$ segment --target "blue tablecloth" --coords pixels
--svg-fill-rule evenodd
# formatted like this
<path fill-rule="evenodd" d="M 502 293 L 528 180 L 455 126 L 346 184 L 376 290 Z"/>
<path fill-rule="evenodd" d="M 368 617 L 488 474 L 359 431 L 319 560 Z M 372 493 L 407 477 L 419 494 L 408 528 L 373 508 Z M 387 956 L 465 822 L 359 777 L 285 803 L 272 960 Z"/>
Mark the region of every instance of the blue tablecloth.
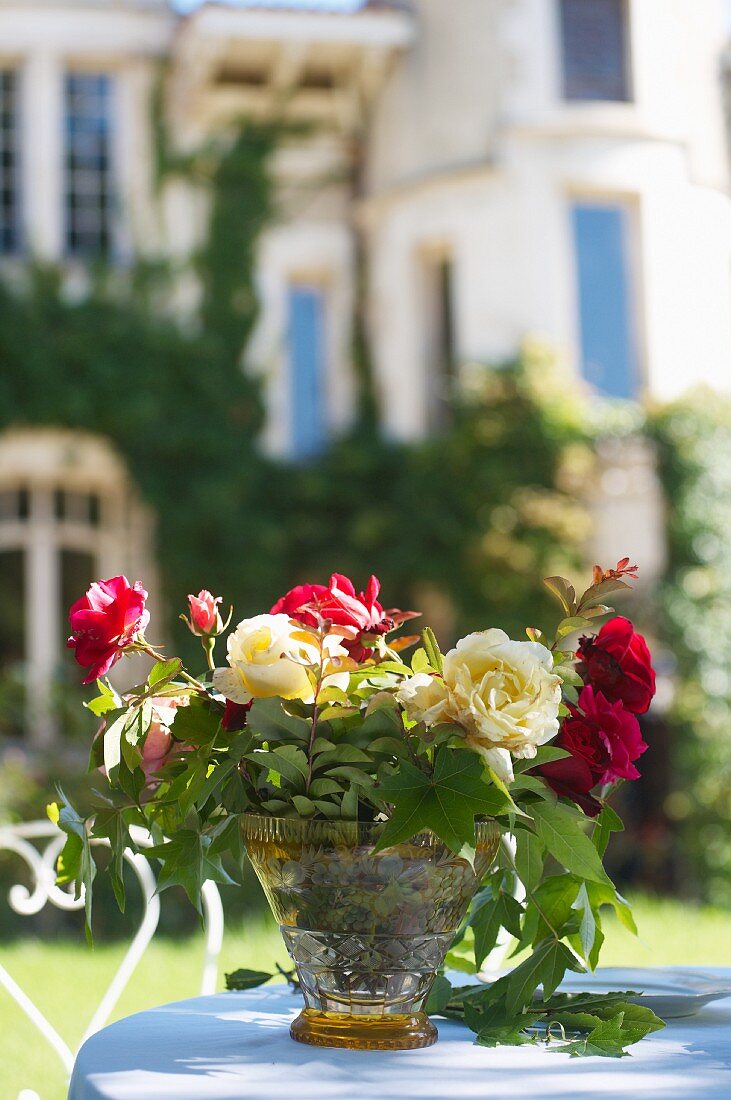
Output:
<path fill-rule="evenodd" d="M 397 1052 L 356 1052 L 309 1047 L 292 1042 L 287 1029 L 302 1002 L 283 985 L 201 997 L 143 1012 L 109 1026 L 88 1040 L 78 1055 L 68 1100 L 311 1100 L 560 1100 L 604 1100 L 610 1098 L 694 1100 L 731 1097 L 731 998 L 707 1005 L 697 1016 L 676 1020 L 632 1048 L 631 1057 L 574 1059 L 536 1047 L 486 1049 L 474 1045 L 470 1032 L 456 1022 L 438 1021 L 440 1041 L 429 1049 Z"/>

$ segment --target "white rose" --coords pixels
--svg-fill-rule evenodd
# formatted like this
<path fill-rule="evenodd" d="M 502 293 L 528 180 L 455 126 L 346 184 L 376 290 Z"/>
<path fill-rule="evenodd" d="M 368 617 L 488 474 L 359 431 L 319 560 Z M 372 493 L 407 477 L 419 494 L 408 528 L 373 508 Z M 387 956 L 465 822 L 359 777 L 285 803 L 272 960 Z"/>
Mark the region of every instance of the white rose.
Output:
<path fill-rule="evenodd" d="M 306 666 L 318 666 L 320 659 L 318 635 L 308 631 L 284 614 L 265 614 L 243 620 L 227 638 L 228 668 L 215 669 L 213 676 L 213 686 L 227 698 L 238 703 L 248 703 L 251 699 L 275 697 L 313 702 L 314 697 L 313 683 Z M 347 658 L 347 652 L 335 636 L 326 636 L 324 648 L 326 659 Z M 328 675 L 323 684 L 347 689 L 349 677 L 347 672 Z"/>
<path fill-rule="evenodd" d="M 396 698 L 401 704 L 411 720 L 424 723 L 428 726 L 451 720 L 449 691 L 442 680 L 426 673 L 419 673 L 403 681 L 396 694 Z"/>
<path fill-rule="evenodd" d="M 559 730 L 558 712 L 561 699 L 561 680 L 553 671 L 553 660 L 550 651 L 539 643 L 512 641 L 502 630 L 492 629 L 467 635 L 445 657 L 442 677 L 421 673 L 404 681 L 395 695 L 410 718 L 430 726 L 450 721 L 464 729 L 464 743 L 481 754 L 499 777 L 508 782 L 513 780 L 512 758 L 533 758 L 538 746 L 552 739 Z"/>
<path fill-rule="evenodd" d="M 503 630 L 491 629 L 464 637 L 445 657 L 443 674 L 457 719 L 467 732 L 466 743 L 482 754 L 500 777 L 510 782 L 513 778 L 512 758 L 533 758 L 537 747 L 552 739 L 559 731 L 559 708 L 561 700 L 561 679 L 553 670 L 552 653 L 538 642 L 511 640 Z"/>

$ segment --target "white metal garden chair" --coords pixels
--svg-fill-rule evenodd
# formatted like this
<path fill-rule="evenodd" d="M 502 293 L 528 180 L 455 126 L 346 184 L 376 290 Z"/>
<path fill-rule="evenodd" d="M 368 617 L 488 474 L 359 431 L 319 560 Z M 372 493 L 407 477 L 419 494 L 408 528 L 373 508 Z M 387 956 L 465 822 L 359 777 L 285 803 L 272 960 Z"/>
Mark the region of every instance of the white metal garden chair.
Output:
<path fill-rule="evenodd" d="M 34 821 L 20 824 L 0 826 L 0 851 L 16 852 L 31 873 L 31 888 L 19 883 L 11 887 L 8 897 L 10 907 L 20 915 L 37 915 L 48 903 L 62 910 L 71 911 L 83 908 L 83 896 L 75 900 L 72 890 L 62 889 L 55 885 L 55 863 L 66 839 L 65 835 L 49 821 Z M 123 855 L 138 880 L 144 903 L 143 916 L 136 933 L 121 963 L 92 1016 L 80 1044 L 105 1025 L 156 931 L 160 914 L 160 901 L 155 891 L 155 877 L 146 858 L 128 849 Z M 205 923 L 205 952 L 200 990 L 202 995 L 215 992 L 224 925 L 223 912 L 219 891 L 213 882 L 206 881 L 202 893 Z M 0 983 L 55 1052 L 69 1077 L 73 1069 L 75 1054 L 32 1000 L 0 963 Z M 145 829 L 133 826 L 129 832 L 138 847 L 150 846 L 152 841 Z M 18 1100 L 41 1100 L 34 1091 L 26 1089 L 19 1094 Z M 105 844 L 104 840 L 92 840 L 93 844 Z"/>

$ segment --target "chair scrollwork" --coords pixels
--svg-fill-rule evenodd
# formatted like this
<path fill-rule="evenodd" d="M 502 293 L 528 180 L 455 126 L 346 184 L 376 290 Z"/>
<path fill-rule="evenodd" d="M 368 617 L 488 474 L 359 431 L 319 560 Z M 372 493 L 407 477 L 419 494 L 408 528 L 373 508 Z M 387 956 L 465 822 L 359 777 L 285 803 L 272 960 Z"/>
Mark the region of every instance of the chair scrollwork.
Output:
<path fill-rule="evenodd" d="M 66 837 L 51 821 L 33 821 L 0 827 L 0 851 L 12 852 L 24 863 L 30 878 L 30 885 L 19 883 L 12 885 L 8 893 L 8 902 L 12 910 L 22 916 L 36 915 L 48 904 L 61 910 L 72 911 L 83 908 L 84 897 L 75 898 L 73 888 L 60 888 L 55 881 L 55 864 Z M 154 874 L 143 854 L 127 849 L 123 856 L 136 877 L 143 899 L 143 915 L 135 934 L 118 968 L 91 1017 L 80 1044 L 105 1025 L 152 939 L 159 923 L 160 905 Z M 206 945 L 200 992 L 207 995 L 215 991 L 219 958 L 224 932 L 223 910 L 217 886 L 209 881 L 203 886 L 203 902 L 206 931 Z M 75 1054 L 48 1019 L 0 962 L 0 984 L 56 1053 L 67 1075 L 72 1073 Z M 129 831 L 137 848 L 149 847 L 153 841 L 144 829 L 134 826 Z M 18 1100 L 40 1100 L 32 1090 L 23 1090 Z M 109 845 L 103 840 L 92 840 L 95 845 Z"/>

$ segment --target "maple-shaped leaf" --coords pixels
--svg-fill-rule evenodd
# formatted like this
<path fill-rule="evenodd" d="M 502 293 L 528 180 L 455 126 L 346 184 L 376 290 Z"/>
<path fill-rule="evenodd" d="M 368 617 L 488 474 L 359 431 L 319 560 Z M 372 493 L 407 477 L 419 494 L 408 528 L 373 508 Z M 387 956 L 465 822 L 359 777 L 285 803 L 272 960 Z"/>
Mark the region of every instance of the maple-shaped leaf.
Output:
<path fill-rule="evenodd" d="M 458 853 L 466 846 L 475 847 L 475 816 L 492 817 L 509 811 L 510 805 L 505 795 L 486 779 L 484 767 L 479 757 L 469 750 L 444 748 L 437 753 L 433 774 L 429 775 L 405 761 L 401 762 L 398 773 L 383 780 L 378 789 L 379 796 L 394 807 L 377 847 L 378 851 L 405 840 L 426 829 L 431 829 L 453 852 Z"/>
<path fill-rule="evenodd" d="M 622 1027 L 623 1019 L 623 1014 L 619 1013 L 616 1017 L 603 1021 L 584 1038 L 575 1040 L 566 1044 L 547 1047 L 551 1051 L 568 1053 L 573 1057 L 589 1057 L 594 1056 L 619 1058 L 628 1056 L 625 1047 L 635 1041 Z"/>

